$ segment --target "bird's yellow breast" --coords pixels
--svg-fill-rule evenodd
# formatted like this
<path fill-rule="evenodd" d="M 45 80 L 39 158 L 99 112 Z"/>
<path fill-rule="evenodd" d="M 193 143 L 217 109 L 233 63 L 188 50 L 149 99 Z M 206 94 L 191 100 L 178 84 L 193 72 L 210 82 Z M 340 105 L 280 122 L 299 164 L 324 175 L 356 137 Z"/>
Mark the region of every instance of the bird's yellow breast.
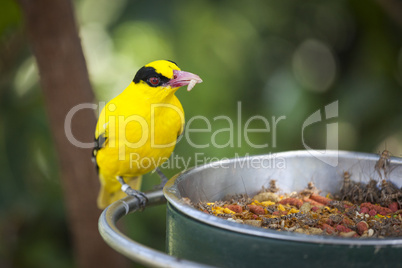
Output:
<path fill-rule="evenodd" d="M 160 89 L 151 89 L 147 88 L 141 89 L 141 85 L 131 83 L 120 95 L 110 101 L 104 108 L 101 113 L 99 118 L 95 136 L 97 137 L 105 132 L 106 140 L 103 148 L 97 153 L 96 157 L 97 163 L 102 173 L 112 176 L 137 176 L 148 172 L 154 169 L 168 159 L 172 152 L 175 146 L 177 138 L 182 133 L 184 122 L 184 112 L 181 104 L 175 95 L 170 92 L 165 92 Z M 149 90 L 155 90 L 151 95 Z"/>

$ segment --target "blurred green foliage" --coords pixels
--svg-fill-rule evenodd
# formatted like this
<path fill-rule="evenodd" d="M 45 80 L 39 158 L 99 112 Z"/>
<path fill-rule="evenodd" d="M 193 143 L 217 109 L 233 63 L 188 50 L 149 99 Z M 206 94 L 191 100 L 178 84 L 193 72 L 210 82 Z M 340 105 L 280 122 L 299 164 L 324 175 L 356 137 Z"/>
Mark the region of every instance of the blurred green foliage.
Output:
<path fill-rule="evenodd" d="M 125 88 L 141 66 L 155 59 L 172 59 L 183 69 L 200 75 L 205 80 L 190 93 L 180 89 L 177 94 L 186 112 L 187 121 L 196 116 L 204 116 L 211 124 L 210 132 L 190 133 L 191 143 L 209 145 L 204 148 L 194 148 L 184 137 L 177 146 L 174 154 L 188 161 L 190 166 L 226 157 L 271 153 L 287 150 L 304 149 L 301 137 L 302 124 L 310 114 L 334 101 L 339 101 L 339 117 L 330 122 L 339 122 L 339 149 L 377 153 L 386 147 L 396 156 L 402 156 L 402 27 L 389 4 L 402 5 L 397 1 L 359 1 L 355 0 L 307 1 L 183 1 L 76 0 L 75 4 L 78 23 L 92 83 L 99 101 L 107 101 Z M 0 165 L 1 173 L 0 202 L 0 267 L 71 267 L 73 263 L 60 182 L 58 178 L 57 157 L 53 148 L 34 59 L 29 51 L 23 32 L 23 21 L 17 5 L 14 1 L 4 0 L 0 12 L 0 72 Z M 135 239 L 152 247 L 163 250 L 164 246 L 165 206 L 160 206 L 126 218 L 127 233 Z M 245 122 L 254 115 L 261 115 L 269 120 L 271 132 L 250 133 L 247 138 L 254 144 L 269 144 L 264 148 L 253 148 L 246 140 L 243 132 Z M 306 141 L 312 148 L 323 148 L 325 144 L 325 120 L 306 130 Z M 185 165 L 171 163 L 164 171 L 170 177 L 183 169 Z M 155 174 L 148 174 L 143 189 L 149 189 L 159 181 Z M 226 116 L 233 119 L 234 136 L 227 131 L 215 132 L 232 126 L 216 116 Z M 192 120 L 191 128 L 207 129 L 205 120 Z M 249 128 L 266 128 L 261 119 L 250 122 Z M 277 119 L 283 115 L 287 118 L 278 122 L 276 132 L 272 128 L 272 116 Z M 239 124 L 242 132 L 236 131 Z M 212 141 L 221 146 L 213 146 Z"/>

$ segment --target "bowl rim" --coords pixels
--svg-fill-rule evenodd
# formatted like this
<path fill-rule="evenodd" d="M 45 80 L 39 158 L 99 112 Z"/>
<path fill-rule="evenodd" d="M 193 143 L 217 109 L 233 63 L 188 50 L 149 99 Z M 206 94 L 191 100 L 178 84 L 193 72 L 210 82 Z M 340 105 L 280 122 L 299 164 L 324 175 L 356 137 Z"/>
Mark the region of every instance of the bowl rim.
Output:
<path fill-rule="evenodd" d="M 207 169 L 216 167 L 222 165 L 250 159 L 257 158 L 288 157 L 293 157 L 297 156 L 304 157 L 315 157 L 308 151 L 302 149 L 297 151 L 292 151 L 280 152 L 273 154 L 259 155 L 249 156 L 238 158 L 227 159 L 210 163 L 200 166 L 193 167 L 177 174 L 170 179 L 166 184 L 163 190 L 164 196 L 172 206 L 180 212 L 194 220 L 217 228 L 232 232 L 259 237 L 315 244 L 328 244 L 350 246 L 373 246 L 377 248 L 389 246 L 396 247 L 402 247 L 402 239 L 390 238 L 361 238 L 357 239 L 327 236 L 321 235 L 310 235 L 291 232 L 280 232 L 273 230 L 246 225 L 228 221 L 202 212 L 194 208 L 189 206 L 180 200 L 179 194 L 178 183 L 183 180 L 189 175 Z M 317 150 L 316 152 L 322 153 L 327 157 L 339 156 L 344 157 L 356 157 L 360 159 L 376 160 L 380 159 L 378 154 L 345 151 L 327 150 Z M 391 162 L 402 166 L 402 158 L 395 157 L 391 157 Z"/>

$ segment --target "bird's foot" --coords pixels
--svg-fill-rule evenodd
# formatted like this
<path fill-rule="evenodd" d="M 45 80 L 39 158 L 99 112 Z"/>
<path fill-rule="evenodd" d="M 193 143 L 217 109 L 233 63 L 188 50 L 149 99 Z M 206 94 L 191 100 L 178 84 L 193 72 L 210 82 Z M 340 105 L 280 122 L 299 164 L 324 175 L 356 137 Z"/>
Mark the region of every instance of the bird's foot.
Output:
<path fill-rule="evenodd" d="M 139 207 L 141 211 L 144 209 L 148 201 L 148 199 L 144 193 L 140 191 L 136 190 L 132 188 L 127 184 L 125 182 L 123 178 L 122 177 L 118 177 L 119 182 L 122 184 L 121 189 L 124 192 L 128 195 L 137 198 L 139 202 Z"/>
<path fill-rule="evenodd" d="M 132 196 L 138 199 L 139 203 L 139 207 L 141 211 L 144 209 L 148 201 L 148 199 L 144 193 L 140 191 L 133 189 L 129 186 L 126 184 L 124 186 L 123 184 L 122 189 L 127 195 Z M 126 185 L 129 187 L 127 189 L 123 190 L 123 188 Z"/>
<path fill-rule="evenodd" d="M 156 184 L 153 188 L 154 190 L 158 190 L 163 189 L 163 188 L 167 182 L 168 180 L 168 179 L 159 168 L 156 168 L 155 170 L 158 174 L 161 179 L 161 183 L 157 185 Z"/>

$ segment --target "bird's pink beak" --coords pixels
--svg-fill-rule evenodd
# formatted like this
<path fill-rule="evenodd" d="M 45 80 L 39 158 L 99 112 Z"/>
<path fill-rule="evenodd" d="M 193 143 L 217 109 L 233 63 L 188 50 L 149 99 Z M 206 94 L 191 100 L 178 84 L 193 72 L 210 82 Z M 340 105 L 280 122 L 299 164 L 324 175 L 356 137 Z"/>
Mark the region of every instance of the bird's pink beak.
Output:
<path fill-rule="evenodd" d="M 188 86 L 187 90 L 190 91 L 195 85 L 195 84 L 203 82 L 201 78 L 198 75 L 191 73 L 183 71 L 173 70 L 174 78 L 170 80 L 168 84 L 173 88 L 181 87 L 184 86 L 188 85 Z"/>

